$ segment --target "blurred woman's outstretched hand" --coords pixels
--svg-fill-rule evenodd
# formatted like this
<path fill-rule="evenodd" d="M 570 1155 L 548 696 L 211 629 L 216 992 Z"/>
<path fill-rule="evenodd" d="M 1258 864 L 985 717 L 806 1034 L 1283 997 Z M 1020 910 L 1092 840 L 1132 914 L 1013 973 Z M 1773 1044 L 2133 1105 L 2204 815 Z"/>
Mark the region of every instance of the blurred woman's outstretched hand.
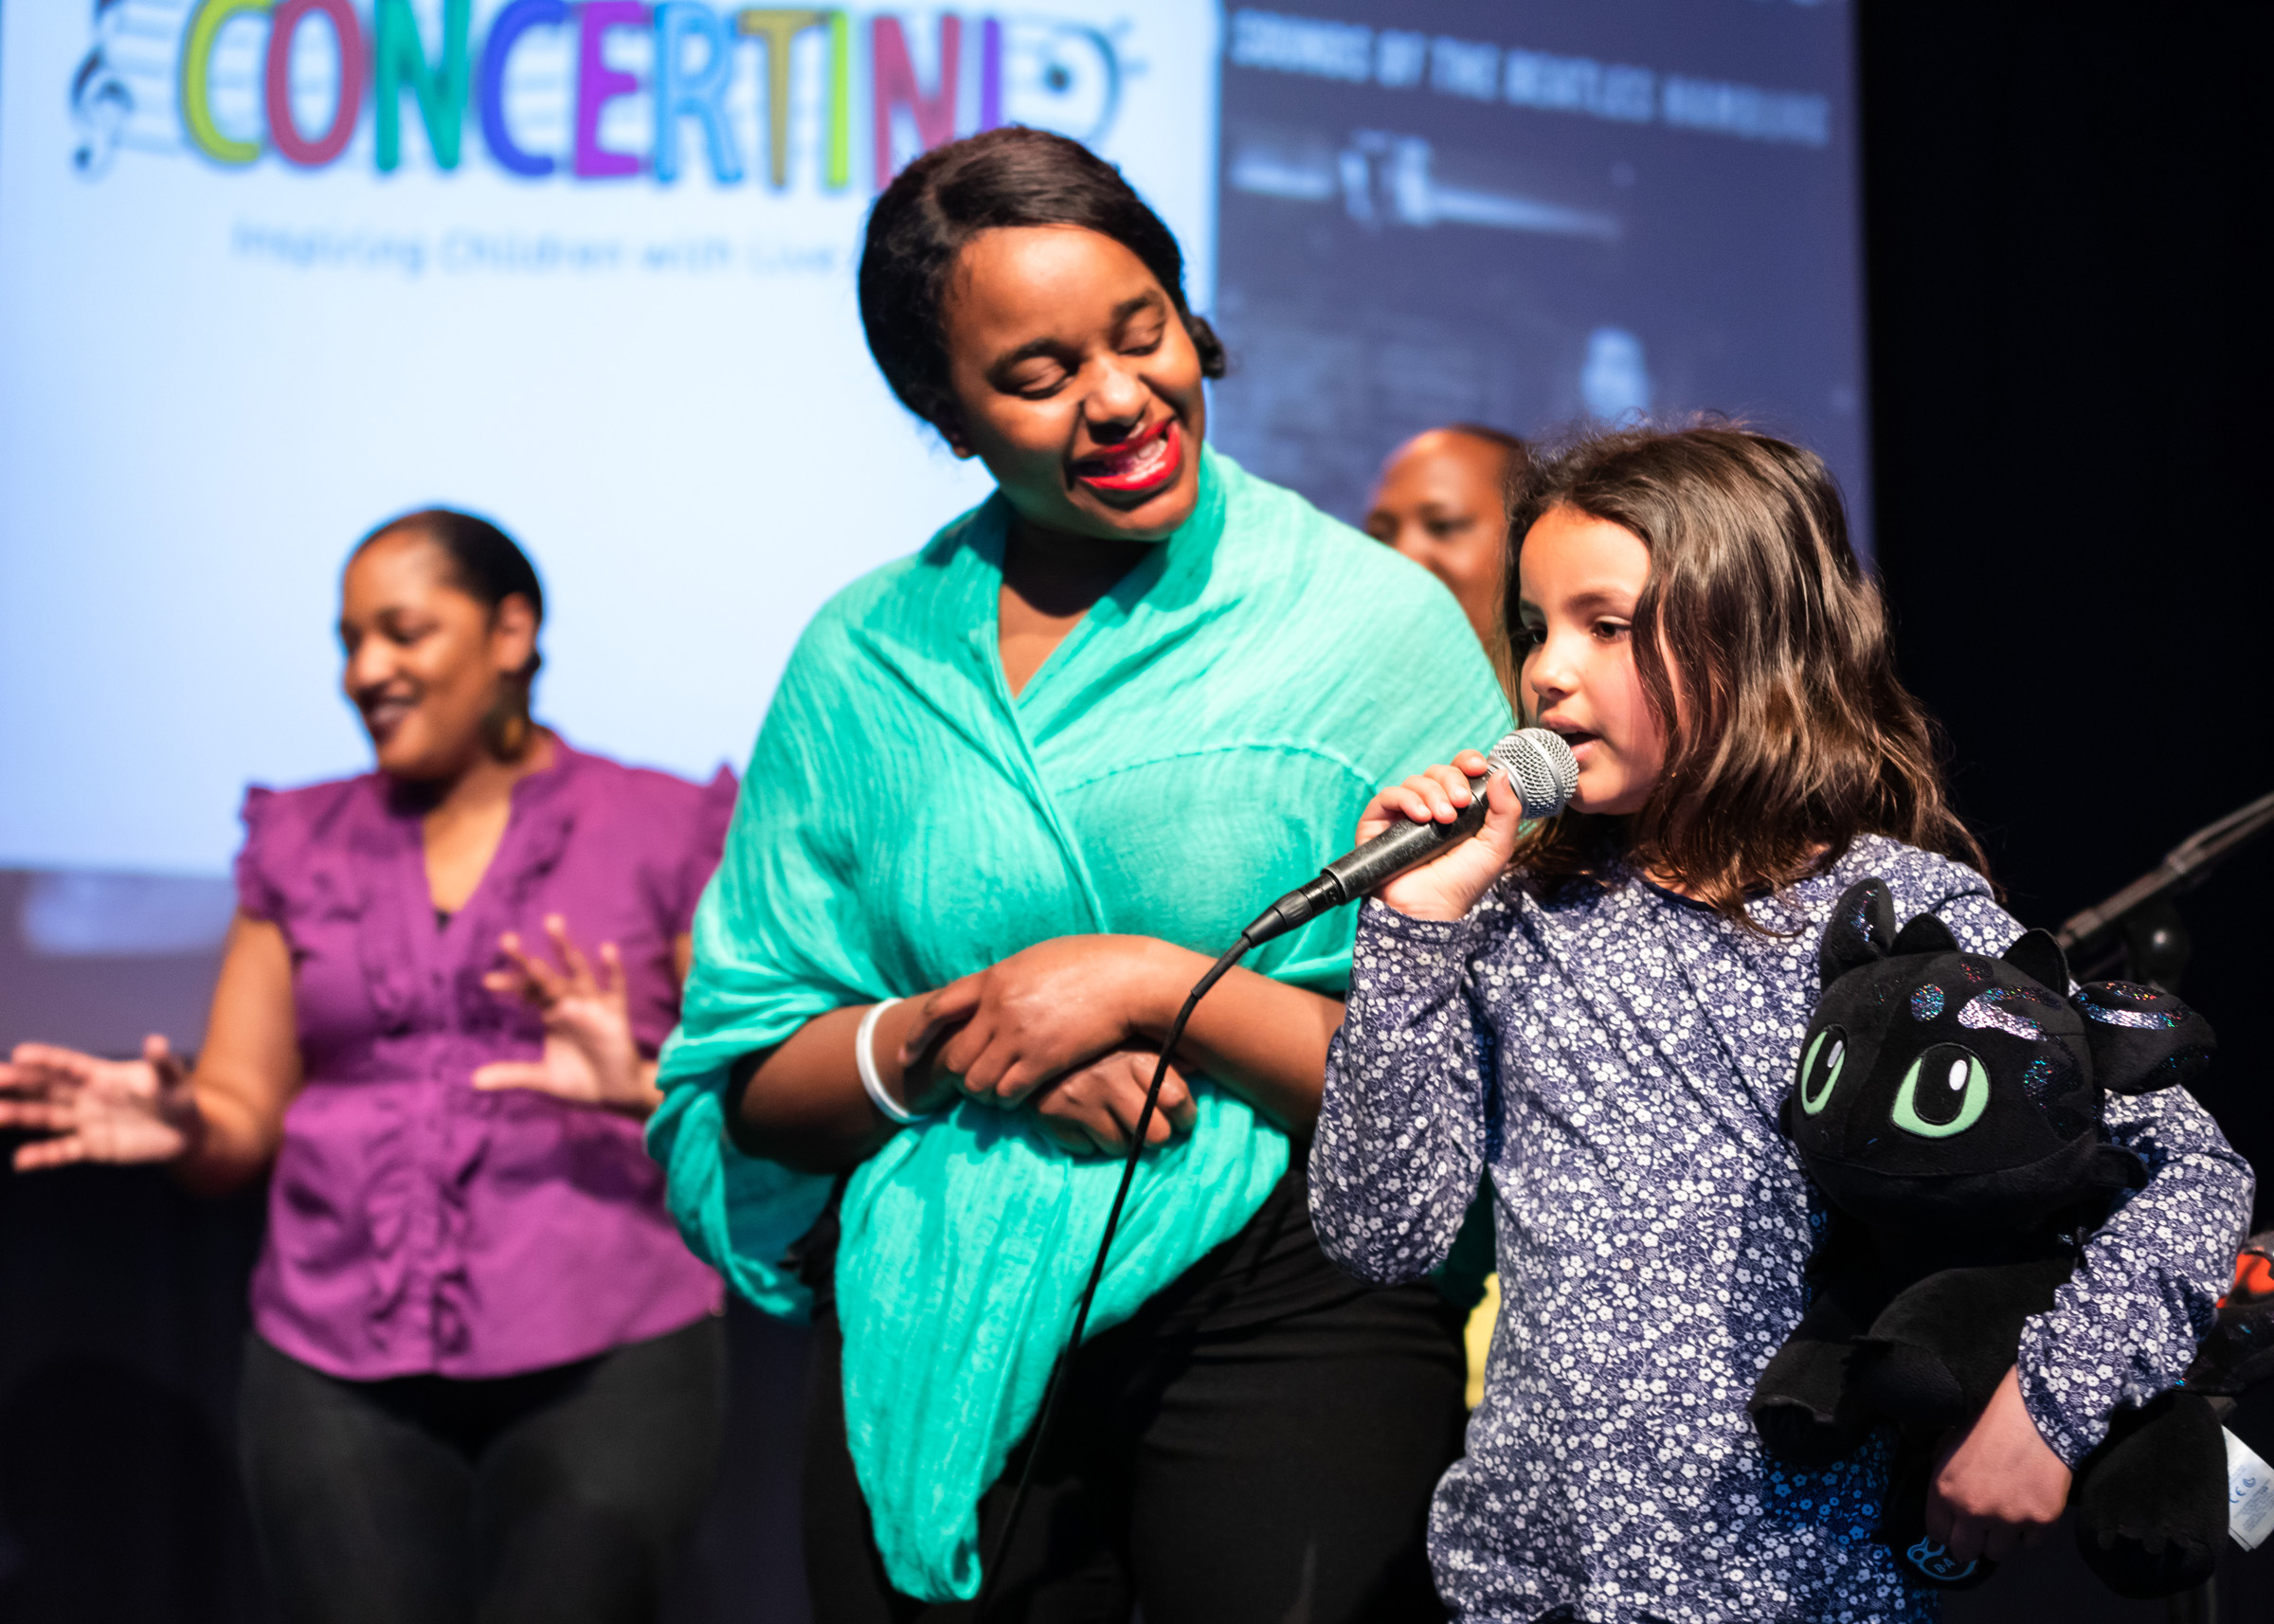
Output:
<path fill-rule="evenodd" d="M 614 1110 L 645 1119 L 661 1101 L 654 1083 L 655 1063 L 641 1056 L 632 1032 L 627 989 L 619 950 L 612 941 L 600 945 L 598 968 L 569 936 L 564 917 L 550 914 L 544 924 L 560 967 L 528 952 L 517 933 L 506 932 L 498 946 L 509 965 L 486 974 L 483 983 L 494 993 L 517 998 L 541 1013 L 545 1034 L 541 1057 L 535 1061 L 498 1061 L 475 1070 L 472 1083 L 478 1090 L 526 1089 L 571 1103 Z"/>
<path fill-rule="evenodd" d="M 117 1164 L 170 1163 L 187 1154 L 198 1135 L 199 1115 L 186 1063 L 160 1035 L 146 1037 L 139 1059 L 112 1060 L 48 1044 L 19 1044 L 8 1062 L 0 1063 L 0 1128 L 45 1135 L 17 1147 L 12 1166 L 20 1172 L 86 1162 Z"/>

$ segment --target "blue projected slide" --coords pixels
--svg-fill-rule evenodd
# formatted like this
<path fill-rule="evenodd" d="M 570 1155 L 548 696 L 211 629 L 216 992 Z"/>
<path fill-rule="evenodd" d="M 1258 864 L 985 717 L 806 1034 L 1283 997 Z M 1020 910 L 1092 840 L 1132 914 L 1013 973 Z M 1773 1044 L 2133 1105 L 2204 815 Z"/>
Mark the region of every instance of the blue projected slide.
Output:
<path fill-rule="evenodd" d="M 221 874 L 239 837 L 234 814 L 246 780 L 289 784 L 367 767 L 368 748 L 337 688 L 335 575 L 352 539 L 388 514 L 438 501 L 488 513 L 524 543 L 544 571 L 550 608 L 538 713 L 583 745 L 695 774 L 743 759 L 796 633 L 830 592 L 914 547 L 988 488 L 894 403 L 862 348 L 852 280 L 862 218 L 881 178 L 930 143 L 1015 120 L 1075 134 L 1125 167 L 1211 278 L 1218 14 L 1202 0 L 1045 0 L 1007 12 L 793 10 L 630 0 L 9 0 L 0 10 L 0 866 Z"/>
<path fill-rule="evenodd" d="M 1846 6 L 1774 0 L 1615 0 L 1518 4 L 1399 2 L 1307 6 L 1302 14 L 1242 9 L 1229 18 L 1221 84 L 1218 318 L 1238 370 L 1218 393 L 1218 439 L 1254 471 L 1300 488 L 1332 512 L 1359 517 L 1381 456 L 1400 439 L 1433 424 L 1473 419 L 1528 435 L 1582 419 L 1719 409 L 1802 441 L 1828 458 L 1860 517 L 1868 500 L 1850 20 Z"/>
<path fill-rule="evenodd" d="M 794 637 L 829 592 L 922 540 L 986 488 L 893 403 L 861 348 L 851 277 L 865 207 L 899 163 L 950 135 L 1015 120 L 1068 131 L 1122 165 L 1187 246 L 1195 301 L 1216 317 L 1235 362 L 1213 405 L 1217 439 L 1253 468 L 1355 518 L 1384 451 L 1426 424 L 1472 418 L 1531 434 L 1575 419 L 1720 407 L 1796 435 L 1824 451 L 1858 500 L 1866 485 L 1848 9 L 1839 0 L 1536 0 L 1218 9 L 1203 0 L 1038 0 L 1034 10 L 764 9 L 723 0 L 11 0 L 0 9 L 0 867 L 99 874 L 223 874 L 245 782 L 287 784 L 362 769 L 369 754 L 336 686 L 335 574 L 351 540 L 386 514 L 439 501 L 489 513 L 527 545 L 544 570 L 551 610 L 538 711 L 582 744 L 694 774 L 744 755 Z M 62 952 L 105 950 L 95 914 L 133 915 L 134 889 L 86 878 L 44 886 L 18 922 Z M 179 945 L 200 929 L 153 903 L 140 940 Z"/>

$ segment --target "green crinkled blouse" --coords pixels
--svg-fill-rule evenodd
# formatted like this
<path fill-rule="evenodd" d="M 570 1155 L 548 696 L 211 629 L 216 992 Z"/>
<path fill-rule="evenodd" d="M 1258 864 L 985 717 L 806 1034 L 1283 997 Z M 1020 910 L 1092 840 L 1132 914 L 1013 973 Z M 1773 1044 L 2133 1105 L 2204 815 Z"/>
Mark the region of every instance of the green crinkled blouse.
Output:
<path fill-rule="evenodd" d="M 997 611 L 1009 506 L 999 494 L 948 526 L 918 554 L 871 574 L 832 600 L 800 640 L 759 735 L 720 868 L 702 899 L 680 1026 L 664 1048 L 649 1148 L 668 1171 L 670 1205 L 691 1245 L 762 1309 L 802 1314 L 805 1296 L 783 1259 L 824 1206 L 832 1181 L 740 1154 L 723 1135 L 721 1096 L 731 1061 L 836 1007 L 928 990 L 1055 935 L 1100 932 L 1147 934 L 1214 956 L 1260 908 L 1345 847 L 1373 790 L 1464 746 L 1488 747 L 1508 725 L 1506 701 L 1455 601 L 1421 568 L 1207 450 L 1194 516 L 1093 607 L 1015 697 L 1001 672 Z M 1021 1114 L 966 1105 L 898 1133 L 851 1177 L 842 1200 L 838 1281 L 849 1445 L 891 1582 L 919 1599 L 970 1598 L 980 1586 L 977 1503 L 1030 1424 L 1074 1312 L 1120 1170 L 1115 1160 L 1067 1154 Z M 1089 1326 L 1093 1334 L 1122 1321 L 1253 1216 L 1288 1164 L 1289 1139 L 1235 1094 L 1201 1080 L 1196 1128 L 1144 1160 Z M 1334 996 L 1346 985 L 1353 925 L 1345 911 L 1266 946 L 1249 963 L 1272 977 Z"/>

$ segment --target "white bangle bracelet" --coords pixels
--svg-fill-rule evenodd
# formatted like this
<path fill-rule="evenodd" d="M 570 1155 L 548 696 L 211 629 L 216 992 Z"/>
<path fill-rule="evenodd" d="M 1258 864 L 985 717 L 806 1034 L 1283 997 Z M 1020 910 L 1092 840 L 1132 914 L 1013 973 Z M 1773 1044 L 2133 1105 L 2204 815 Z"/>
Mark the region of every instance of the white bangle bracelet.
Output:
<path fill-rule="evenodd" d="M 873 1055 L 873 1039 L 876 1026 L 886 1010 L 903 1000 L 896 998 L 888 998 L 874 1005 L 866 1012 L 858 1027 L 856 1039 L 856 1056 L 857 1068 L 865 1092 L 878 1110 L 889 1119 L 899 1124 L 911 1124 L 924 1119 L 891 1097 L 882 1081 Z"/>

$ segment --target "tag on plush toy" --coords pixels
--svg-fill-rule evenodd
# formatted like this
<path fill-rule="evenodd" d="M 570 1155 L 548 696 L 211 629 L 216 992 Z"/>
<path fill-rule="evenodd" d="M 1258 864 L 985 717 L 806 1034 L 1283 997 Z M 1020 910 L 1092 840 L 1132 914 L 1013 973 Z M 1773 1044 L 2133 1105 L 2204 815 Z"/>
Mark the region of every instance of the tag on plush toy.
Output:
<path fill-rule="evenodd" d="M 2274 1530 L 2274 1471 L 2229 1430 L 2224 1431 L 2229 1477 L 2229 1532 L 2232 1539 L 2246 1550 L 2256 1549 Z"/>

